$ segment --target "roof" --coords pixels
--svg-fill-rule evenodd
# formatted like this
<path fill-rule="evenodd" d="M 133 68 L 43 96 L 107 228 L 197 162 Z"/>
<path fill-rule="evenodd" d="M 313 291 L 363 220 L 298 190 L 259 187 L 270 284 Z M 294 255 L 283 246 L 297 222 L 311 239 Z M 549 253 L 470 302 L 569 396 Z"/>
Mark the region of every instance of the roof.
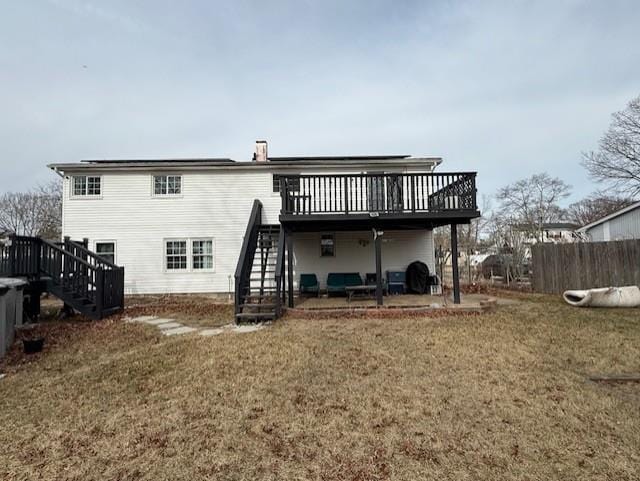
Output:
<path fill-rule="evenodd" d="M 317 161 L 322 162 L 326 161 L 347 160 L 390 160 L 411 158 L 411 155 L 376 155 L 374 156 L 310 156 L 276 157 L 269 157 L 268 160 L 272 162 L 288 162 L 311 161 Z"/>
<path fill-rule="evenodd" d="M 542 229 L 547 230 L 563 229 L 572 230 L 577 230 L 580 226 L 577 224 L 566 222 L 551 222 L 547 223 L 542 223 Z M 517 224 L 516 227 L 520 229 L 528 229 L 534 226 L 537 230 L 537 225 L 528 224 L 524 223 L 525 224 Z"/>
<path fill-rule="evenodd" d="M 441 163 L 442 159 L 438 157 L 413 157 L 405 155 L 393 155 L 391 156 L 336 156 L 314 157 L 270 157 L 268 162 L 244 161 L 236 161 L 225 158 L 176 159 L 110 159 L 88 160 L 72 163 L 58 163 L 48 164 L 49 168 L 58 171 L 99 170 L 146 170 L 150 168 L 161 170 L 179 169 L 183 170 L 206 169 L 241 170 L 277 170 L 292 167 L 298 169 L 318 167 L 345 167 L 345 166 L 366 168 L 373 165 L 397 166 L 434 167 Z"/>
<path fill-rule="evenodd" d="M 232 163 L 236 161 L 228 158 L 201 158 L 199 159 L 117 159 L 113 160 L 101 159 L 91 159 L 81 160 L 81 163 L 98 164 L 117 164 L 140 163 L 158 164 L 159 163 Z"/>
<path fill-rule="evenodd" d="M 627 213 L 627 212 L 637 209 L 635 208 L 640 208 L 640 200 L 630 205 L 615 212 L 582 227 L 578 229 L 578 232 L 585 232 L 590 229 L 596 226 L 615 218 Z"/>

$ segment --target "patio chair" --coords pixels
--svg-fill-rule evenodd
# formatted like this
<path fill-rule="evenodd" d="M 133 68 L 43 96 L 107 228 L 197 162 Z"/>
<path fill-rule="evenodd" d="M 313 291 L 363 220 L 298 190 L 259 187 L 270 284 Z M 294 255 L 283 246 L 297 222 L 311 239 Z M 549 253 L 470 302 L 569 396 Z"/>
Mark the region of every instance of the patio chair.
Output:
<path fill-rule="evenodd" d="M 320 292 L 319 283 L 316 275 L 312 273 L 313 274 L 301 274 L 300 279 L 299 290 L 300 294 L 311 294 L 315 295 L 319 298 Z"/>

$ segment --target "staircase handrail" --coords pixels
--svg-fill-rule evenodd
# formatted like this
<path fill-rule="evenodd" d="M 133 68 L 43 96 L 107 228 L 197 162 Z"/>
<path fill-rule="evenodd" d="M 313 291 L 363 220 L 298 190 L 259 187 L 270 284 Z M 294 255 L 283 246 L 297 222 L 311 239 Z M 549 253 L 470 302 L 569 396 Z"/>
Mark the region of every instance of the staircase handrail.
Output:
<path fill-rule="evenodd" d="M 242 291 L 250 273 L 253 263 L 253 257 L 257 245 L 258 235 L 258 230 L 262 220 L 262 204 L 259 199 L 255 199 L 252 208 L 242 245 L 235 273 L 235 312 L 240 313 L 240 300 L 242 295 Z M 251 250 L 251 255 L 248 254 Z"/>

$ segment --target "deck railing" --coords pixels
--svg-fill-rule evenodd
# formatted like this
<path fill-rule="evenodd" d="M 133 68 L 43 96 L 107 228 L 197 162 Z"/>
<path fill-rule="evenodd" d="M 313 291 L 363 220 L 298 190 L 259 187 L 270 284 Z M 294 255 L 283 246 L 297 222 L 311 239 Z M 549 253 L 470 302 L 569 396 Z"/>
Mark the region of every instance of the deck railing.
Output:
<path fill-rule="evenodd" d="M 68 296 L 74 300 L 84 299 L 95 306 L 95 316 L 101 318 L 104 312 L 124 307 L 124 268 L 116 265 L 90 251 L 81 243 L 65 238 L 64 243 L 50 242 L 37 237 L 11 236 L 8 245 L 0 246 L 0 276 L 38 278 L 42 276 L 48 278 L 52 289 L 56 289 L 56 294 L 66 302 Z"/>
<path fill-rule="evenodd" d="M 476 186 L 476 172 L 465 172 L 463 173 L 410 173 L 310 175 L 280 176 L 280 188 L 282 200 L 281 213 L 285 215 L 348 214 L 388 214 L 421 213 L 449 211 L 477 211 Z"/>

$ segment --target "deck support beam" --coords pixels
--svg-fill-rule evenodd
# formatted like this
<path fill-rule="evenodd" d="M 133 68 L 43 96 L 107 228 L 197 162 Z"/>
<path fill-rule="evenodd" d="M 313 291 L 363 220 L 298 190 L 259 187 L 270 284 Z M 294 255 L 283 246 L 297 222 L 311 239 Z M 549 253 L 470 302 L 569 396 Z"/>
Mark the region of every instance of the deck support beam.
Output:
<path fill-rule="evenodd" d="M 383 306 L 383 290 L 382 277 L 381 254 L 381 250 L 382 238 L 383 232 L 375 229 L 373 229 L 375 252 L 376 276 L 376 302 L 378 306 Z"/>
<path fill-rule="evenodd" d="M 452 262 L 453 284 L 453 294 L 454 304 L 460 304 L 460 281 L 459 277 L 458 254 L 458 247 L 457 224 L 453 223 L 451 226 L 451 250 Z"/>
<path fill-rule="evenodd" d="M 288 299 L 288 307 L 293 309 L 294 305 L 294 296 L 293 273 L 293 236 L 291 231 L 287 231 L 285 236 L 287 249 L 287 277 Z"/>

